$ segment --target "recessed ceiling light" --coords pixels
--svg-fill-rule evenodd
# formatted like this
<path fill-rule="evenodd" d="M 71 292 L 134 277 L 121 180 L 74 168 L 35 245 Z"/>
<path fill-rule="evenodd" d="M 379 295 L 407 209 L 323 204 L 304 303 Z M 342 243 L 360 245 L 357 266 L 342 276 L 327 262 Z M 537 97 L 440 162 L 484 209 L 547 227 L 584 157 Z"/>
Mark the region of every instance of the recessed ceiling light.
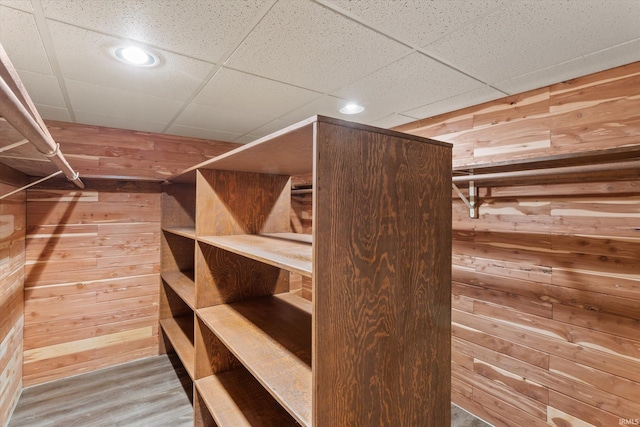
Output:
<path fill-rule="evenodd" d="M 354 103 L 351 103 L 346 105 L 339 109 L 339 112 L 343 114 L 348 114 L 348 115 L 361 113 L 365 109 L 364 107 Z"/>
<path fill-rule="evenodd" d="M 114 54 L 118 59 L 128 64 L 147 67 L 155 65 L 158 62 L 156 57 L 152 54 L 137 47 L 133 46 L 123 47 L 115 49 Z"/>

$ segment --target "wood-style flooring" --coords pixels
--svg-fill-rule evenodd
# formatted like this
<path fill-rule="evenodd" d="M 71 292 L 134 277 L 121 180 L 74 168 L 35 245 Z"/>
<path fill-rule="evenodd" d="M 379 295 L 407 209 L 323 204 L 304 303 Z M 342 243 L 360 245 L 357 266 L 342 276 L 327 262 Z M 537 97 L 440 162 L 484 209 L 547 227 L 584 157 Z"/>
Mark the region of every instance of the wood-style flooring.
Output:
<path fill-rule="evenodd" d="M 54 381 L 24 389 L 7 427 L 184 427 L 191 427 L 193 423 L 193 411 L 191 402 L 192 386 L 188 375 L 174 354 L 147 358 L 90 373 Z M 452 404 L 452 427 L 489 427 L 489 425 Z"/>
<path fill-rule="evenodd" d="M 190 379 L 181 364 L 172 357 L 163 355 L 148 358 L 89 373 L 54 381 L 24 389 L 9 423 L 8 427 L 112 427 L 121 426 L 150 427 L 189 427 L 193 425 L 193 411 L 190 399 L 192 393 Z"/>

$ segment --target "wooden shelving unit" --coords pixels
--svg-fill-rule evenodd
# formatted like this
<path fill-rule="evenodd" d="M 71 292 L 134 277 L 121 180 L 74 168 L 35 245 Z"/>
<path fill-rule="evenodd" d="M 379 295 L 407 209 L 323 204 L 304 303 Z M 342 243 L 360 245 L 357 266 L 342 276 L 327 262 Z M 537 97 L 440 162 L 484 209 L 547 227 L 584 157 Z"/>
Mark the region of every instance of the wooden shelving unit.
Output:
<path fill-rule="evenodd" d="M 169 180 L 164 200 L 161 329 L 185 364 L 193 364 L 195 424 L 208 426 L 275 425 L 333 426 L 338 425 L 448 425 L 450 409 L 450 338 L 451 146 L 409 135 L 317 116 L 196 166 Z M 313 176 L 313 234 L 306 235 L 291 233 L 291 176 Z M 308 301 L 291 290 L 289 276 L 293 274 L 312 279 L 312 295 Z M 184 331 L 192 326 L 193 336 Z"/>

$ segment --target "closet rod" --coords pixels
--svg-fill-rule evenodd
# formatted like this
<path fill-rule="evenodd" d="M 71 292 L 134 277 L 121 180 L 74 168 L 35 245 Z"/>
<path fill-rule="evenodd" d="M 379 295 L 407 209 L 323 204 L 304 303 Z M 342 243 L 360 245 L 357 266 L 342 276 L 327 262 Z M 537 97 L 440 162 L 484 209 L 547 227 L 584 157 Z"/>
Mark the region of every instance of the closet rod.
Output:
<path fill-rule="evenodd" d="M 620 162 L 560 167 L 514 171 L 489 173 L 483 174 L 476 174 L 452 177 L 453 183 L 462 183 L 472 181 L 476 182 L 489 181 L 501 181 L 522 178 L 529 178 L 547 176 L 600 172 L 640 169 L 640 160 L 634 160 Z"/>
<path fill-rule="evenodd" d="M 75 172 L 68 163 L 59 149 L 59 145 L 43 130 L 34 118 L 11 90 L 4 78 L 0 78 L 0 114 L 20 133 L 35 146 L 37 150 L 45 156 L 63 172 L 68 179 L 82 189 L 85 187 L 79 176 L 78 172 Z"/>

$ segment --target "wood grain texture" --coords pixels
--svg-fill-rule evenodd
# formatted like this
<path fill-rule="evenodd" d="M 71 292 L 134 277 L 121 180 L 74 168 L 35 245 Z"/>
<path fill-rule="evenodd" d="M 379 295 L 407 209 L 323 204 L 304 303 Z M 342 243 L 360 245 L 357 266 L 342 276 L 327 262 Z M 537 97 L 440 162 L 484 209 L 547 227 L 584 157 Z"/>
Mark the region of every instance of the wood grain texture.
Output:
<path fill-rule="evenodd" d="M 198 242 L 196 253 L 196 308 L 239 301 L 245 299 L 285 292 L 289 290 L 289 273 L 275 266 L 269 265 L 210 245 L 202 242 Z"/>
<path fill-rule="evenodd" d="M 290 177 L 281 175 L 264 175 L 241 172 L 203 170 L 198 172 L 197 181 L 196 231 L 198 236 L 219 236 L 241 234 L 252 234 L 290 232 L 289 218 L 291 198 Z"/>
<path fill-rule="evenodd" d="M 29 346 L 25 353 L 24 378 L 26 386 L 131 360 L 158 352 L 158 320 L 160 249 L 160 185 L 156 184 L 86 180 L 87 187 L 84 192 L 69 188 L 67 184 L 52 182 L 27 191 L 27 210 L 33 213 L 28 215 L 26 245 L 28 254 L 25 271 L 25 342 Z M 71 349 L 63 354 L 58 352 L 59 345 Z"/>
<path fill-rule="evenodd" d="M 313 280 L 315 366 L 314 371 L 314 425 L 449 425 L 450 421 L 450 297 L 451 275 L 450 262 L 451 216 L 450 187 L 451 149 L 442 145 L 406 140 L 395 135 L 357 130 L 319 122 L 317 130 L 315 200 L 313 210 L 315 272 Z"/>
<path fill-rule="evenodd" d="M 241 368 L 242 365 L 232 353 L 220 340 L 203 320 L 199 314 L 195 318 L 195 341 L 196 361 L 195 380 L 209 377 L 216 374 L 228 371 Z"/>
<path fill-rule="evenodd" d="M 24 318 L 24 287 L 25 277 L 24 273 L 25 251 L 26 216 L 26 199 L 24 191 L 0 200 L 0 397 L 0 425 L 5 425 L 8 421 L 20 394 L 23 384 L 22 378 Z M 17 172 L 12 170 L 13 173 L 4 175 L 0 183 L 0 194 L 4 195 L 18 188 L 26 178 Z M 8 168 L 2 168 L 0 172 L 4 172 Z"/>
<path fill-rule="evenodd" d="M 637 177 L 614 171 L 571 176 L 571 183 L 551 178 L 516 186 L 504 185 L 480 188 L 480 219 L 469 219 L 468 210 L 455 195 L 453 199 L 453 248 L 452 327 L 455 388 L 452 401 L 496 425 L 536 425 L 541 421 L 559 427 L 619 425 L 620 419 L 636 419 L 640 411 L 636 390 L 640 389 L 639 334 L 640 272 L 638 268 L 640 233 L 638 226 L 640 183 Z M 461 169 L 473 167 L 499 171 L 517 160 L 525 168 L 634 159 L 638 157 L 640 125 L 640 63 L 636 63 L 403 126 L 406 131 L 454 143 L 454 165 Z"/>

